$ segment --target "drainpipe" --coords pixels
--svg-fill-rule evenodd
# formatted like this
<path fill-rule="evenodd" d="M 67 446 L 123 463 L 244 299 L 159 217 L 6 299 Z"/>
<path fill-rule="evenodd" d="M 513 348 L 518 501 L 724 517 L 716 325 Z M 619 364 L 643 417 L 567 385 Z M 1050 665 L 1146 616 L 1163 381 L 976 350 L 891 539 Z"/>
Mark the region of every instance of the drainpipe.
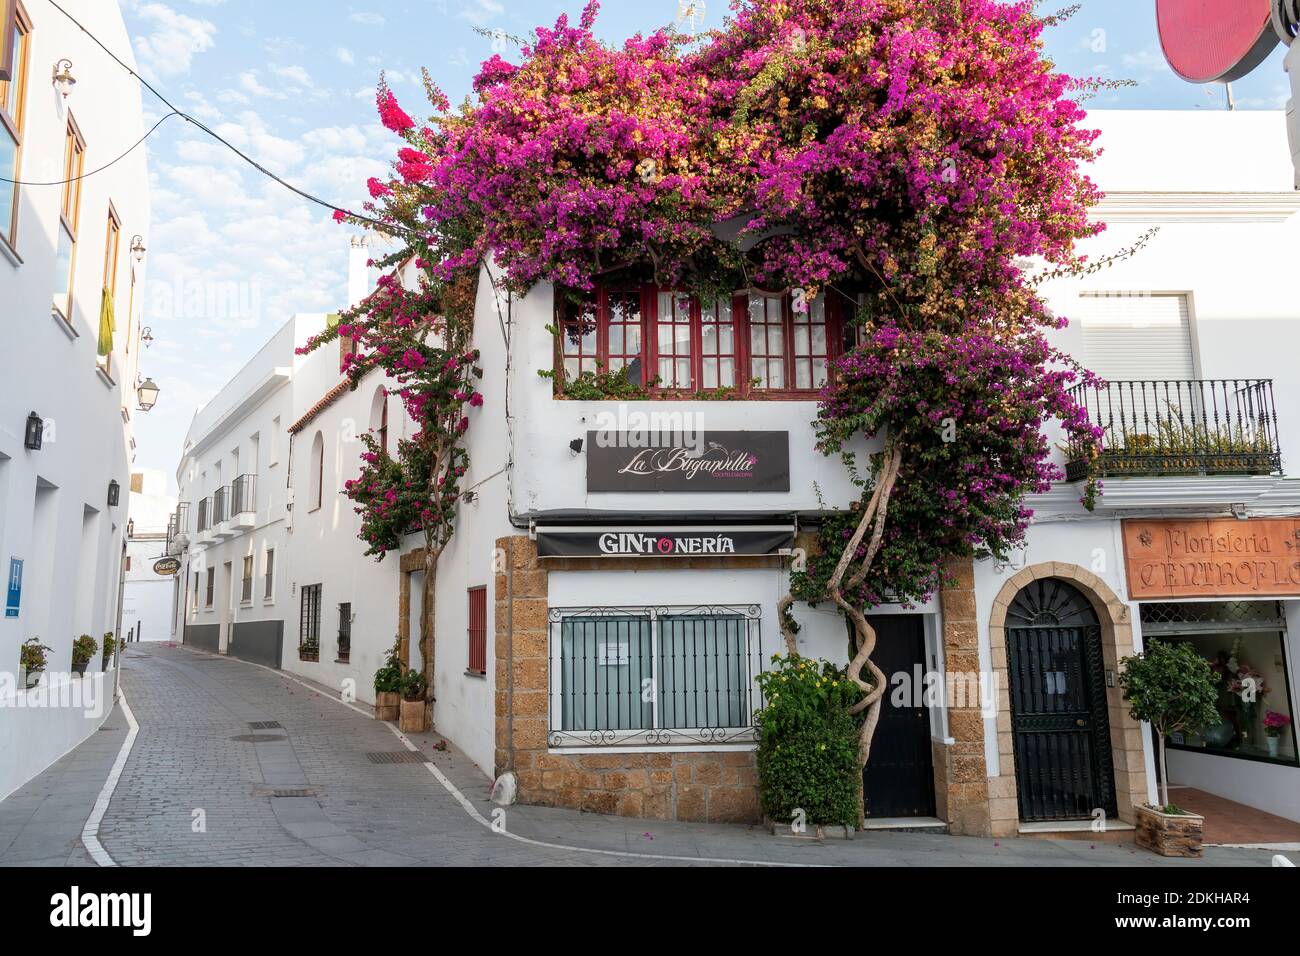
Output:
<path fill-rule="evenodd" d="M 124 593 L 126 566 L 125 560 L 128 548 L 128 540 L 124 530 L 121 552 L 119 559 L 119 583 L 116 622 L 114 633 L 117 644 L 114 655 L 116 664 L 115 669 L 113 698 L 115 702 L 120 698 L 120 679 L 122 663 L 124 659 L 122 648 L 121 629 L 124 607 Z"/>

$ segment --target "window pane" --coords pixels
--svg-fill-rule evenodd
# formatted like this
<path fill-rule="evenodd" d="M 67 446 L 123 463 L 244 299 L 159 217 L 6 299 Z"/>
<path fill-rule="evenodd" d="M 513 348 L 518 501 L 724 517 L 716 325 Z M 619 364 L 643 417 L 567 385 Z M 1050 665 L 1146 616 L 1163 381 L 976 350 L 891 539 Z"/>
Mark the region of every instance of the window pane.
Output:
<path fill-rule="evenodd" d="M 728 357 L 720 360 L 719 365 L 719 378 L 718 387 L 734 388 L 736 385 L 736 367 L 734 358 Z"/>
<path fill-rule="evenodd" d="M 812 371 L 810 360 L 806 359 L 798 359 L 795 363 L 795 387 L 801 389 L 808 389 L 812 388 Z"/>
<path fill-rule="evenodd" d="M 58 242 L 54 281 L 53 306 L 68 322 L 72 321 L 69 302 L 71 290 L 74 242 L 65 229 L 60 226 L 57 230 Z"/>
<path fill-rule="evenodd" d="M 766 388 L 780 389 L 785 387 L 784 372 L 784 366 L 782 362 L 778 360 L 768 360 L 767 365 Z"/>
<path fill-rule="evenodd" d="M 719 387 L 718 380 L 719 364 L 719 360 L 715 359 L 705 358 L 703 361 L 703 387 L 707 389 L 715 388 Z"/>
<path fill-rule="evenodd" d="M 561 729 L 567 731 L 638 730 L 652 728 L 653 704 L 643 700 L 643 682 L 653 677 L 651 653 L 651 623 L 649 617 L 570 617 L 561 623 Z"/>
<path fill-rule="evenodd" d="M 746 622 L 741 616 L 666 616 L 659 619 L 658 685 L 659 689 L 659 727 L 665 729 L 702 728 L 742 728 L 753 724 L 749 706 L 749 677 L 746 647 Z"/>
<path fill-rule="evenodd" d="M 11 226 L 13 219 L 13 211 L 17 196 L 17 187 L 14 183 L 0 181 L 0 236 L 12 244 Z M 17 170 L 17 144 L 10 134 L 7 127 L 0 123 L 0 175 L 7 179 L 18 179 Z"/>

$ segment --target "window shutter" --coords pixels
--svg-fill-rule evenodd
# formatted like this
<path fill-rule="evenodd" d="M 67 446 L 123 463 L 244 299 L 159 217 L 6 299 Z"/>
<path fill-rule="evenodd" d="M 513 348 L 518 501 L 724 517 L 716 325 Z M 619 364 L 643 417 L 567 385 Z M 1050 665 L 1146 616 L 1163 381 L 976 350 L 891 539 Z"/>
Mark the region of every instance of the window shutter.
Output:
<path fill-rule="evenodd" d="M 1083 329 L 1085 366 L 1107 381 L 1143 380 L 1188 380 L 1196 377 L 1191 339 L 1189 305 L 1185 295 L 1102 294 L 1080 296 L 1077 313 Z"/>

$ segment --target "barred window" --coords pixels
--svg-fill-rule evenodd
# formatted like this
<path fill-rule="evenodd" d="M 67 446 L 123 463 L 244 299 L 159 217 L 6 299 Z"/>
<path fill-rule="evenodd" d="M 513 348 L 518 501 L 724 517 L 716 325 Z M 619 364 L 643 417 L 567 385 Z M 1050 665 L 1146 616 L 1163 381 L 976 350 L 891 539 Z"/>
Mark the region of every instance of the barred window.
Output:
<path fill-rule="evenodd" d="M 658 745 L 746 742 L 753 741 L 753 713 L 760 705 L 755 679 L 761 668 L 759 608 L 711 607 L 694 608 L 630 608 L 552 609 L 550 616 L 552 675 L 551 746 Z"/>

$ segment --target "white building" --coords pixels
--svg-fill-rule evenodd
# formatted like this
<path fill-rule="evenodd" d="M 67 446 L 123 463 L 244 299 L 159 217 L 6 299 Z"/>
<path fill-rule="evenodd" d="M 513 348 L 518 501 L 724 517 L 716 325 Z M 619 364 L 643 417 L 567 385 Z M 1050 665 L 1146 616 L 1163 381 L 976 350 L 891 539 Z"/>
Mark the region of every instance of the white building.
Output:
<path fill-rule="evenodd" d="M 1075 480 L 1032 502 L 1039 517 L 1013 567 L 956 561 L 951 584 L 926 606 L 877 608 L 878 662 L 891 675 L 920 669 L 984 686 L 983 696 L 885 709 L 864 784 L 872 817 L 936 817 L 954 832 L 1012 835 L 1023 827 L 1073 828 L 1101 813 L 1129 825 L 1136 805 L 1156 798 L 1150 734 L 1127 715 L 1115 680 L 1119 661 L 1153 635 L 1192 641 L 1211 660 L 1223 651 L 1262 673 L 1270 689 L 1260 708 L 1240 713 L 1225 699 L 1224 726 L 1176 744 L 1169 766 L 1174 781 L 1300 820 L 1300 768 L 1291 731 L 1271 751 L 1259 725 L 1266 711 L 1295 714 L 1296 648 L 1286 629 L 1300 624 L 1300 567 L 1291 556 L 1300 494 L 1282 468 L 1300 445 L 1300 383 L 1291 361 L 1300 337 L 1289 286 L 1300 198 L 1291 189 L 1280 113 L 1093 113 L 1106 151 L 1092 175 L 1109 195 L 1097 213 L 1110 227 L 1087 251 L 1105 257 L 1157 225 L 1161 230 L 1137 256 L 1087 278 L 1045 286 L 1052 307 L 1074 320 L 1059 343 L 1112 382 L 1111 391 L 1082 396 L 1108 434 L 1104 499 L 1094 513 L 1083 509 Z M 549 285 L 509 302 L 480 282 L 475 346 L 482 352 L 484 406 L 470 412 L 470 467 L 455 535 L 440 562 L 436 594 L 434 723 L 487 773 L 515 772 L 524 802 L 661 818 L 753 821 L 759 816 L 751 714 L 760 701 L 752 678 L 783 645 L 776 618 L 794 552 L 827 511 L 857 497 L 841 463 L 816 453 L 810 428 L 826 363 L 844 348 L 842 311 L 834 298 L 797 314 L 788 299 L 739 297 L 708 310 L 633 280 L 602 287 L 592 306 L 596 327 L 571 336 Z M 359 432 L 409 425 L 376 378 L 348 392 L 333 355 L 292 352 L 328 320 L 318 315 L 294 319 L 194 422 L 179 475 L 192 537 L 183 592 L 186 641 L 272 663 L 336 686 L 351 678 L 362 701 L 394 630 L 419 660 L 420 541 L 378 565 L 364 557 L 342 482 L 359 472 Z M 679 388 L 642 402 L 570 401 L 537 372 L 593 372 L 599 364 L 653 371 Z M 831 608 L 795 605 L 801 654 L 845 661 L 846 628 Z M 1249 539 L 1261 562 L 1224 569 L 1198 550 Z M 257 475 L 253 511 L 225 508 L 242 474 Z M 710 463 L 688 481 L 672 468 L 685 457 Z M 690 397 L 721 385 L 737 388 L 724 402 Z M 645 430 L 664 448 L 642 448 L 630 434 Z M 350 631 L 350 660 L 340 662 L 338 633 Z M 1159 553 L 1170 540 L 1193 556 Z"/>
<path fill-rule="evenodd" d="M 396 399 L 389 403 L 383 378 L 372 374 L 357 391 L 349 391 L 340 371 L 340 351 L 331 347 L 303 357 L 295 353 L 333 319 L 325 315 L 297 315 L 194 417 L 177 474 L 180 495 L 167 552 L 182 559 L 176 631 L 192 646 L 290 670 L 340 688 L 353 680 L 359 700 L 373 702 L 373 675 L 395 638 L 397 574 L 393 560 L 382 565 L 362 557 L 357 534 L 360 520 L 341 494 L 344 482 L 355 473 L 362 448 L 359 435 L 386 427 L 385 406 L 393 407 L 392 441 L 406 435 Z M 349 288 L 354 303 L 370 292 L 369 247 L 358 242 L 351 249 Z"/>
<path fill-rule="evenodd" d="M 125 642 L 143 641 L 160 642 L 174 639 L 172 610 L 176 603 L 180 582 L 178 562 L 166 554 L 169 525 L 176 510 L 177 498 L 166 494 L 167 476 L 159 471 L 132 472 L 120 634 Z"/>
<path fill-rule="evenodd" d="M 97 728 L 103 710 L 35 706 L 39 697 L 14 687 L 21 645 L 32 637 L 51 648 L 44 681 L 49 689 L 68 681 L 73 638 L 88 633 L 97 641 L 117 626 L 129 472 L 134 453 L 132 422 L 137 413 L 142 264 L 131 250 L 149 236 L 150 209 L 145 152 L 140 149 L 103 172 L 60 187 L 0 184 L 0 322 L 22 331 L 0 357 L 0 559 L 10 585 L 0 636 L 0 798 L 65 754 Z M 60 182 L 105 165 L 143 136 L 140 85 L 53 6 L 21 3 L 0 5 L 15 14 L 0 30 L 18 37 L 12 80 L 0 83 L 0 176 L 22 182 Z M 130 65 L 131 42 L 116 3 L 69 0 L 68 10 Z M 98 654 L 87 670 L 87 688 L 106 689 Z M 61 67 L 78 81 L 69 96 L 49 78 Z"/>

